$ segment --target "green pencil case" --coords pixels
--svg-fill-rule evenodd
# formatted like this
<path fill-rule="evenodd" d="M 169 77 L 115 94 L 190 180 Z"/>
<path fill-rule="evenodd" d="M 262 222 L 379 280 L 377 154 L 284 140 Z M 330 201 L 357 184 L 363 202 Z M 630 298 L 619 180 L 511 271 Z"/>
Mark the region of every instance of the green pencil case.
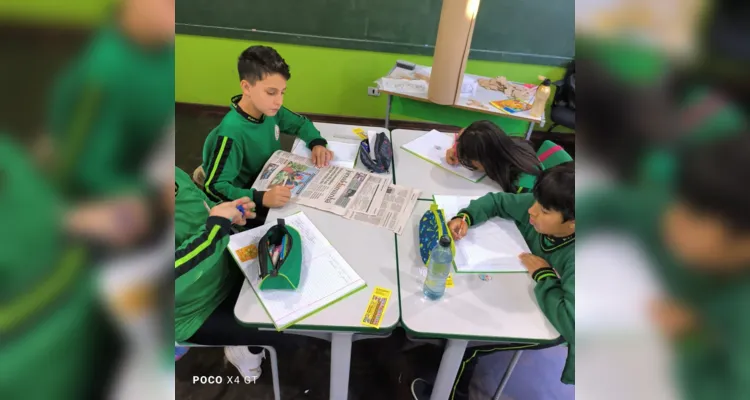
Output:
<path fill-rule="evenodd" d="M 261 239 L 258 245 L 258 249 L 261 281 L 259 285 L 260 290 L 295 290 L 299 285 L 302 262 L 302 241 L 299 233 L 295 228 L 286 225 L 284 219 L 278 219 L 277 225 L 271 227 Z M 273 249 L 277 246 L 283 246 L 283 255 L 280 251 L 278 256 L 273 256 Z"/>

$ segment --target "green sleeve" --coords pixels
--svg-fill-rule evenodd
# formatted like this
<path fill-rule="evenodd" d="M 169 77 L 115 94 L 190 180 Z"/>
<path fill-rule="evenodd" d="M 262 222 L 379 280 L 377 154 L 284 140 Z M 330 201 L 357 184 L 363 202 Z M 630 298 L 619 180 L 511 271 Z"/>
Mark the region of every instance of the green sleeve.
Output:
<path fill-rule="evenodd" d="M 552 268 L 543 268 L 536 271 L 532 276 L 536 284 L 534 291 L 537 301 L 543 313 L 568 343 L 575 346 L 575 270 L 574 259 L 571 259 L 566 262 L 568 265 L 557 267 L 564 273 L 559 278 Z"/>
<path fill-rule="evenodd" d="M 133 191 L 142 191 L 145 187 L 144 180 L 137 174 L 121 168 L 127 163 L 121 160 L 124 148 L 132 148 L 129 144 L 133 139 L 126 137 L 124 129 L 127 113 L 118 98 L 100 84 L 93 82 L 85 82 L 80 87 L 74 88 L 57 97 L 53 105 L 51 128 L 55 144 L 60 156 L 56 171 L 59 181 L 64 185 L 84 195 L 109 195 Z M 148 150 L 140 147 L 141 151 Z"/>
<path fill-rule="evenodd" d="M 175 252 L 175 297 L 179 295 L 186 290 L 204 273 L 215 266 L 221 257 L 223 252 L 228 244 L 231 231 L 231 221 L 223 217 L 211 216 L 207 219 L 206 225 L 197 233 L 177 245 Z"/>
<path fill-rule="evenodd" d="M 310 149 L 318 145 L 326 146 L 327 142 L 321 135 L 310 120 L 305 117 L 291 111 L 285 107 L 282 106 L 277 115 L 277 121 L 282 132 L 296 136 L 305 142 Z"/>
<path fill-rule="evenodd" d="M 245 188 L 234 186 L 234 181 L 239 174 L 243 159 L 243 152 L 239 145 L 231 138 L 226 136 L 219 136 L 214 147 L 211 152 L 211 158 L 208 164 L 208 168 L 205 172 L 206 176 L 204 187 L 206 193 L 211 200 L 216 202 L 231 201 L 247 196 L 257 204 L 261 206 L 264 192 L 249 188 Z"/>
<path fill-rule="evenodd" d="M 467 208 L 460 211 L 458 215 L 466 214 L 469 225 L 473 225 L 480 224 L 494 217 L 500 217 L 506 219 L 511 219 L 517 221 L 522 221 L 528 214 L 528 209 L 533 205 L 534 201 L 533 194 L 528 193 L 518 194 L 500 192 L 498 193 L 489 193 L 476 200 L 472 200 Z"/>

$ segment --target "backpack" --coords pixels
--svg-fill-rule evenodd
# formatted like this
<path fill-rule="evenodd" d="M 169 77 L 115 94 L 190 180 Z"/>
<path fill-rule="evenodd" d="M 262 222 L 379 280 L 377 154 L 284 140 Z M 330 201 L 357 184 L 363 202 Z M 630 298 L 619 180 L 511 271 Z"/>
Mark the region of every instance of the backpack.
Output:
<path fill-rule="evenodd" d="M 565 74 L 561 85 L 558 89 L 553 100 L 553 105 L 568 108 L 575 111 L 576 107 L 575 98 L 575 60 L 573 60 L 567 65 Z"/>

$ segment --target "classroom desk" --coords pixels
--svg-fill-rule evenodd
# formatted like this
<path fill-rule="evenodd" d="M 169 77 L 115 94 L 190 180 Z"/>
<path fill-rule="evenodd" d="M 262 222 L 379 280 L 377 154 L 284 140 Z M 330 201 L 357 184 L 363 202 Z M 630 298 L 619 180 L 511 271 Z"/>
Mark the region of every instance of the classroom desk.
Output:
<path fill-rule="evenodd" d="M 400 310 L 397 297 L 398 283 L 395 246 L 393 233 L 387 230 L 363 223 L 346 219 L 327 212 L 290 203 L 281 209 L 270 210 L 267 221 L 293 214 L 298 211 L 303 211 L 350 265 L 367 282 L 367 287 L 344 299 L 297 323 L 284 332 L 321 338 L 331 341 L 331 360 L 330 399 L 347 399 L 352 341 L 371 337 L 386 336 L 399 324 Z M 249 283 L 245 281 L 234 309 L 236 319 L 241 323 L 248 326 L 273 329 L 273 325 L 262 307 Z M 371 295 L 376 286 L 390 289 L 393 293 L 383 318 L 380 330 L 360 325 Z"/>
<path fill-rule="evenodd" d="M 396 129 L 391 132 L 391 140 L 393 148 L 396 184 L 421 189 L 420 199 L 431 199 L 433 195 L 452 195 L 475 196 L 483 195 L 489 192 L 499 192 L 503 190 L 498 184 L 486 177 L 477 183 L 472 182 L 426 161 L 400 147 L 428 132 L 414 130 Z"/>
<path fill-rule="evenodd" d="M 402 326 L 412 336 L 446 338 L 448 342 L 444 351 L 431 399 L 436 400 L 447 399 L 469 341 L 516 343 L 533 345 L 548 344 L 556 341 L 560 335 L 541 312 L 533 292 L 534 285 L 527 273 L 492 274 L 490 280 L 481 280 L 478 274 L 452 274 L 455 287 L 447 288 L 444 297 L 436 301 L 427 300 L 422 293 L 425 267 L 418 253 L 418 227 L 420 218 L 429 209 L 430 201 L 419 201 L 411 217 L 411 223 L 402 236 L 397 236 L 400 305 Z"/>
<path fill-rule="evenodd" d="M 499 110 L 489 104 L 491 101 L 508 99 L 503 93 L 483 88 L 478 86 L 473 96 L 463 95 L 458 98 L 454 104 L 443 106 L 456 108 L 507 118 L 520 120 L 529 122 L 529 126 L 526 133 L 526 140 L 529 140 L 535 124 L 539 124 L 542 128 L 545 124 L 545 116 L 544 112 L 540 117 L 532 117 L 528 111 L 515 114 L 510 114 Z M 385 117 L 385 128 L 389 127 L 392 98 L 394 96 L 406 98 L 422 102 L 432 103 L 427 96 L 427 91 L 418 93 L 413 91 L 408 93 L 380 88 L 379 91 L 387 95 L 387 105 Z M 415 71 L 410 71 L 397 66 L 394 66 L 385 78 L 408 79 L 417 79 L 414 72 L 420 72 L 427 75 L 430 74 L 431 67 L 417 65 Z M 464 76 L 476 80 L 482 79 L 486 77 L 465 73 Z"/>

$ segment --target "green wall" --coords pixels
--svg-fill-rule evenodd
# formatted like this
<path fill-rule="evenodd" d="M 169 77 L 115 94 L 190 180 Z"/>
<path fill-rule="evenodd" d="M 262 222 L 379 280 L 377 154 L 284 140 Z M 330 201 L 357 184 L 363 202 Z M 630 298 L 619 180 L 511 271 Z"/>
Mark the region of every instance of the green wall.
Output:
<path fill-rule="evenodd" d="M 405 59 L 418 64 L 431 65 L 432 57 L 411 55 L 305 46 L 277 43 L 256 42 L 219 38 L 176 35 L 176 60 L 175 65 L 176 101 L 181 102 L 220 105 L 227 105 L 231 96 L 240 92 L 236 66 L 237 57 L 246 47 L 256 44 L 273 46 L 285 59 L 291 68 L 292 78 L 289 82 L 285 102 L 289 108 L 301 112 L 361 117 L 384 118 L 387 96 L 373 97 L 367 96 L 367 86 L 374 86 L 373 81 L 388 73 L 398 59 Z M 503 75 L 514 81 L 534 82 L 541 74 L 556 80 L 563 76 L 564 69 L 556 67 L 470 60 L 466 72 L 487 76 Z M 436 106 L 433 110 L 421 110 L 417 116 L 424 120 L 465 125 L 466 118 L 475 119 L 483 118 L 481 114 L 469 112 L 446 112 L 447 107 Z M 526 124 L 503 118 L 505 131 L 517 133 L 525 130 Z M 412 119 L 396 113 L 395 118 Z M 405 111 L 409 107 L 398 107 Z M 412 118 L 415 113 L 407 112 Z"/>

